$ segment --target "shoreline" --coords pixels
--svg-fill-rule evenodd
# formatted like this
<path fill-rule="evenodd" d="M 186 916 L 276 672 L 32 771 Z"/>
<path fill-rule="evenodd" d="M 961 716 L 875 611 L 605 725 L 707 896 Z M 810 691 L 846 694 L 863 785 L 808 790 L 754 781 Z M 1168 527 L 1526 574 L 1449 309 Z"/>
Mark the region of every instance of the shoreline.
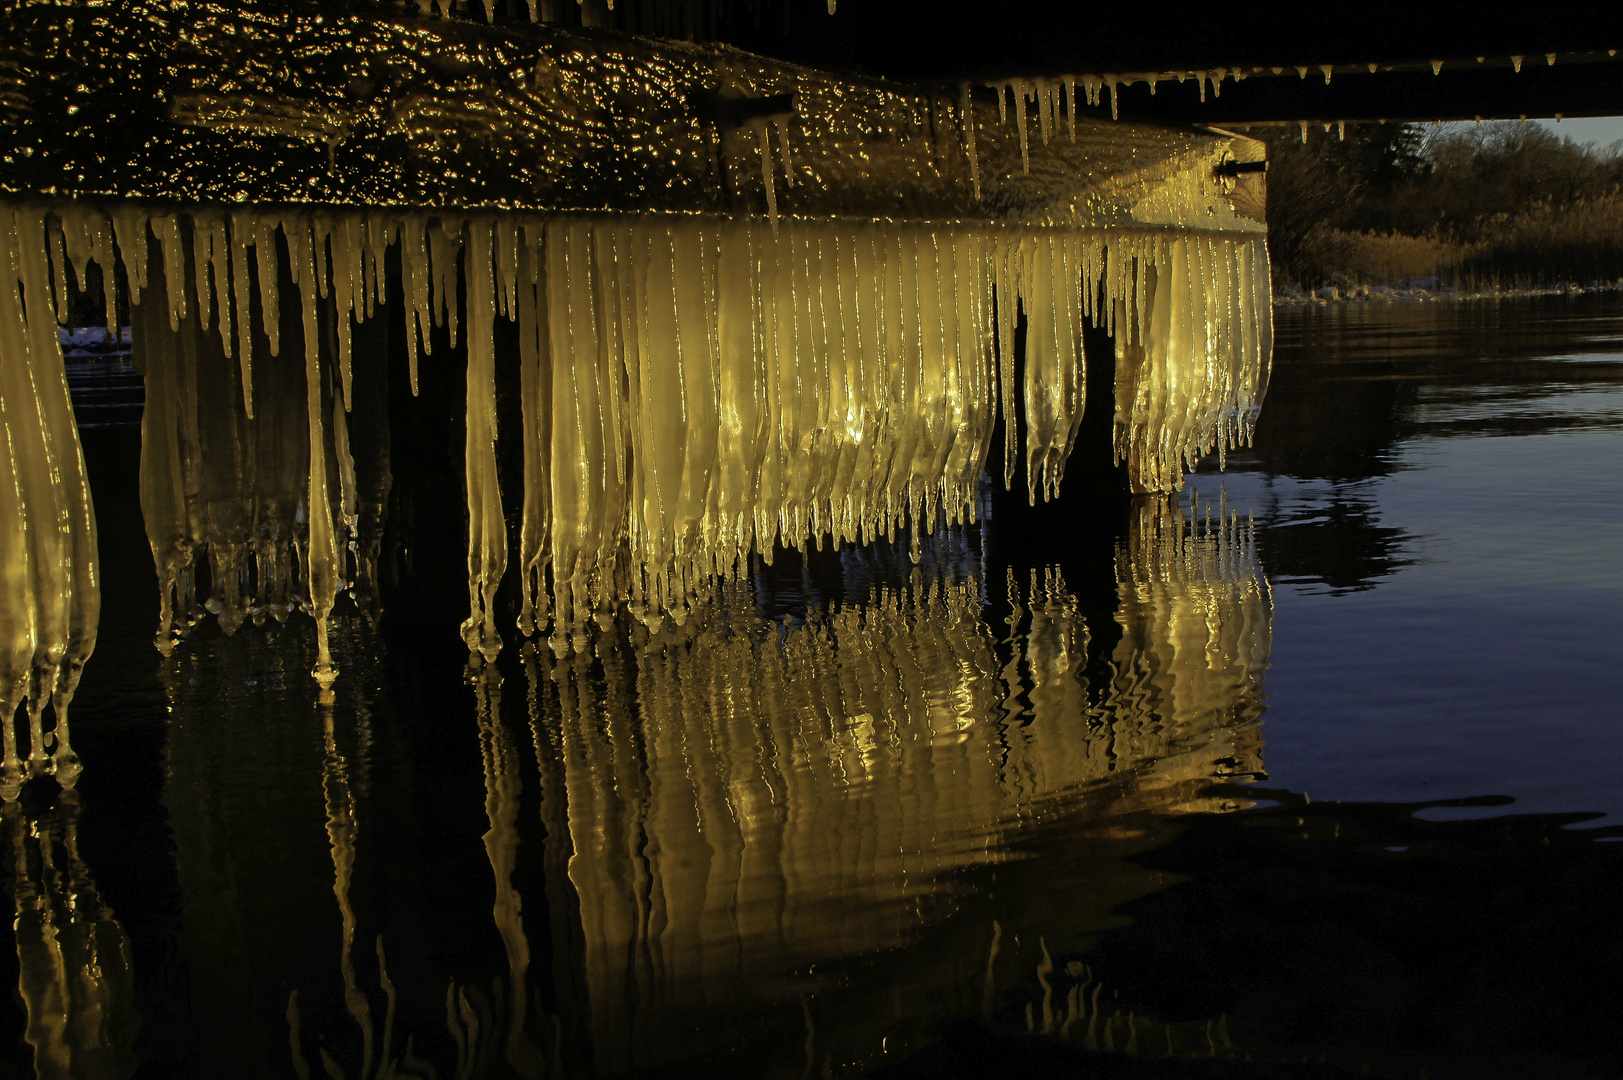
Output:
<path fill-rule="evenodd" d="M 1273 307 L 1328 307 L 1334 305 L 1416 303 L 1443 301 L 1508 300 L 1528 298 L 1571 297 L 1600 293 L 1623 293 L 1623 278 L 1616 281 L 1585 284 L 1567 283 L 1542 287 L 1477 290 L 1473 291 L 1416 286 L 1359 286 L 1346 290 L 1333 286 L 1324 287 L 1311 293 L 1275 293 L 1272 302 Z"/>

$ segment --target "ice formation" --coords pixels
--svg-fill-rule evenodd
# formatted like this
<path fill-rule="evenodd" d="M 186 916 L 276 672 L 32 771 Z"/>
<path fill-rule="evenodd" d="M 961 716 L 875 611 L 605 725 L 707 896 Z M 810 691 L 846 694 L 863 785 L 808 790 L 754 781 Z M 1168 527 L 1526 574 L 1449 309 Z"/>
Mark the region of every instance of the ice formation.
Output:
<path fill-rule="evenodd" d="M 58 312 L 66 313 L 66 268 L 71 260 L 82 276 L 87 258 L 107 259 L 112 247 L 105 227 L 92 235 L 78 229 L 47 231 L 44 215 L 0 202 L 0 376 L 0 533 L 0 800 L 13 801 L 25 777 L 53 773 L 64 786 L 72 787 L 81 766 L 69 743 L 68 710 L 85 662 L 94 649 L 100 602 L 95 523 L 57 335 Z M 13 719 L 25 703 L 29 737 L 26 763 L 20 758 Z M 44 709 L 51 704 L 55 727 L 44 730 Z"/>
<path fill-rule="evenodd" d="M 435 324 L 467 353 L 468 647 L 491 658 L 502 644 L 493 601 L 509 561 L 496 440 L 516 439 L 523 461 L 518 561 L 524 634 L 547 632 L 564 651 L 623 606 L 649 627 L 683 622 L 695 589 L 775 546 L 856 542 L 968 519 L 998 413 L 1010 418 L 1000 471 L 1012 483 L 1023 465 L 1030 499 L 1056 495 L 1083 411 L 1083 322 L 1110 326 L 1117 339 L 1116 447 L 1139 490 L 1171 490 L 1198 456 L 1246 441 L 1266 383 L 1271 331 L 1266 253 L 1260 234 L 652 215 L 444 215 L 245 210 L 160 214 L 127 206 L 111 215 L 77 204 L 16 214 L 11 246 L 22 283 L 63 281 L 60 267 L 110 259 L 115 243 L 130 280 L 136 361 L 147 379 L 141 499 L 164 596 L 160 649 L 209 610 L 226 630 L 302 607 L 320 627 L 319 681 L 334 679 L 325 619 L 341 591 L 372 607 L 371 581 L 389 483 L 386 401 L 386 252 L 397 247 L 413 386 Z M 65 489 L 28 473 L 29 453 L 14 453 L 26 506 L 56 506 L 66 527 L 45 535 L 14 526 L 6 566 L 42 614 L 17 628 L 10 687 L 22 687 L 30 665 L 69 693 L 94 626 L 92 535 L 54 334 L 29 338 L 18 307 L 5 377 L 25 378 L 13 355 L 37 366 L 50 392 L 8 391 L 7 410 L 39 402 L 33 429 L 40 463 L 63 458 L 75 484 Z M 517 323 L 522 430 L 497 432 L 495 321 Z M 213 594 L 199 603 L 194 570 L 206 554 Z M 83 554 L 32 561 L 30 543 Z M 1014 362 L 1022 322 L 1025 364 Z"/>
<path fill-rule="evenodd" d="M 161 599 L 157 646 L 164 651 L 209 611 L 228 635 L 249 618 L 284 620 L 299 607 L 316 617 L 320 659 L 314 674 L 326 686 L 337 676 L 326 640 L 326 616 L 341 591 L 349 591 L 364 611 L 375 612 L 374 568 L 389 485 L 387 423 L 381 386 L 387 354 L 381 319 L 374 318 L 381 296 L 383 255 L 399 223 L 367 218 L 263 217 L 248 213 L 155 217 L 124 211 L 112 220 L 131 289 L 132 361 L 146 381 L 141 468 L 141 505 L 159 579 Z M 106 223 L 95 211 L 63 208 L 57 220 L 95 235 Z M 197 596 L 196 566 L 207 557 L 211 596 Z"/>

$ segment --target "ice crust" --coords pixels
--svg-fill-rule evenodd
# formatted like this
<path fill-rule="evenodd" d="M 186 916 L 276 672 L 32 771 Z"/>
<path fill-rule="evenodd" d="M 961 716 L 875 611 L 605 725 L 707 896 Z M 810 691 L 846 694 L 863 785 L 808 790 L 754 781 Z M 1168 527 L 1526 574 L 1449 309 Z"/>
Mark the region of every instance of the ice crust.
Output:
<path fill-rule="evenodd" d="M 43 701 L 39 687 L 59 682 L 58 726 L 94 634 L 94 533 L 53 323 L 22 302 L 37 296 L 65 311 L 67 267 L 82 281 L 88 260 L 110 267 L 115 245 L 130 285 L 136 363 L 147 379 L 141 499 L 163 594 L 160 649 L 210 611 L 225 630 L 303 608 L 319 626 L 318 681 L 335 679 L 326 620 L 340 592 L 375 612 L 373 576 L 389 482 L 382 323 L 386 251 L 398 247 L 413 391 L 435 325 L 465 343 L 469 617 L 461 631 L 471 651 L 492 659 L 502 644 L 493 603 L 509 563 L 496 439 L 517 439 L 523 462 L 518 563 L 523 599 L 518 628 L 568 653 L 623 609 L 652 630 L 685 622 L 697 591 L 778 546 L 861 543 L 911 526 L 913 547 L 940 522 L 970 521 L 998 415 L 1011 418 L 997 471 L 1013 484 L 1023 457 L 1030 500 L 1056 496 L 1084 409 L 1083 322 L 1110 327 L 1117 343 L 1116 451 L 1140 491 L 1172 491 L 1200 455 L 1248 442 L 1272 352 L 1266 250 L 1260 234 L 656 215 L 340 213 L 263 209 L 161 213 L 127 204 L 112 213 L 69 204 L 8 211 L 3 374 L 7 415 L 27 413 L 28 424 L 8 427 L 15 484 L 2 553 L 8 601 L 6 701 Z M 518 324 L 521 430 L 496 430 L 496 319 Z M 194 566 L 207 555 L 213 595 L 199 604 Z M 1013 362 L 1023 316 L 1025 365 Z"/>

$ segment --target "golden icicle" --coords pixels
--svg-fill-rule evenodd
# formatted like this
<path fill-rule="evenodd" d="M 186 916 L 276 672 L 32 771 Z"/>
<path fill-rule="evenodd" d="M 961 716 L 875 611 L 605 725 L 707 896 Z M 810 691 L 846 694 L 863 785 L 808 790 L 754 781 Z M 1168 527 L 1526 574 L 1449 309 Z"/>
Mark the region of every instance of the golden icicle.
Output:
<path fill-rule="evenodd" d="M 388 482 L 351 434 L 379 431 L 384 251 L 397 243 L 411 379 L 439 333 L 467 348 L 468 647 L 489 659 L 501 648 L 494 602 L 508 562 L 496 456 L 496 319 L 519 323 L 522 627 L 568 652 L 623 608 L 651 629 L 687 620 L 695 595 L 777 545 L 858 544 L 911 527 L 914 546 L 940 521 L 969 521 L 997 416 L 1024 418 L 1006 425 L 1002 472 L 1010 483 L 1024 460 L 1030 499 L 1056 497 L 1085 403 L 1084 324 L 1104 324 L 1117 339 L 1116 449 L 1139 491 L 1171 491 L 1199 457 L 1247 442 L 1266 383 L 1272 336 L 1266 252 L 1260 234 L 987 225 L 639 215 L 521 218 L 331 213 L 146 214 L 120 210 L 113 218 L 74 216 L 49 231 L 11 216 L 12 280 L 39 276 L 39 289 L 12 289 L 4 348 L 61 382 L 54 318 L 38 333 L 21 296 L 56 298 L 48 251 L 76 268 L 121 251 L 131 285 L 136 359 L 148 379 L 141 495 L 165 604 L 158 644 L 166 649 L 204 614 L 194 588 L 196 558 L 207 551 L 215 585 L 207 604 L 226 629 L 301 607 L 317 620 L 322 683 L 336 678 L 325 625 L 340 592 L 375 614 L 370 567 Z M 70 429 L 65 390 L 38 391 L 31 368 L 8 363 L 4 408 L 33 424 L 10 429 L 14 461 L 6 587 L 15 596 L 92 596 L 94 588 L 42 581 L 66 563 L 31 540 L 34 516 L 87 518 L 31 473 L 45 402 Z M 13 704 L 40 647 L 48 668 L 80 631 L 44 608 L 5 630 Z M 1028 95 L 1054 137 L 1062 85 L 1009 82 L 1022 128 Z M 284 336 L 304 354 L 302 366 L 272 359 Z M 1027 322 L 1023 374 L 1016 379 L 1016 324 Z M 770 171 L 772 146 L 762 125 L 759 151 Z M 966 135 L 973 132 L 973 102 L 965 98 Z"/>

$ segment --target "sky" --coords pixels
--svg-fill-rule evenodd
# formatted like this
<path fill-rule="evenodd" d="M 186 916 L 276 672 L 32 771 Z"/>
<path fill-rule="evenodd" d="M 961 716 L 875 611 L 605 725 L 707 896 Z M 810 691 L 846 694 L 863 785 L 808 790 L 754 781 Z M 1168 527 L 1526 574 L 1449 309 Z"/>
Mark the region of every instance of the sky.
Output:
<path fill-rule="evenodd" d="M 1542 120 L 1536 121 L 1558 134 L 1570 137 L 1578 141 L 1592 143 L 1604 147 L 1617 140 L 1623 140 L 1623 117 L 1564 119 L 1558 123 L 1552 120 Z"/>
<path fill-rule="evenodd" d="M 1559 122 L 1552 119 L 1532 120 L 1528 122 L 1540 124 L 1558 135 L 1570 137 L 1577 141 L 1603 148 L 1618 140 L 1623 140 L 1623 117 L 1601 117 L 1597 118 L 1579 118 L 1565 119 Z M 1472 125 L 1472 121 L 1444 122 L 1444 128 L 1466 128 Z"/>

